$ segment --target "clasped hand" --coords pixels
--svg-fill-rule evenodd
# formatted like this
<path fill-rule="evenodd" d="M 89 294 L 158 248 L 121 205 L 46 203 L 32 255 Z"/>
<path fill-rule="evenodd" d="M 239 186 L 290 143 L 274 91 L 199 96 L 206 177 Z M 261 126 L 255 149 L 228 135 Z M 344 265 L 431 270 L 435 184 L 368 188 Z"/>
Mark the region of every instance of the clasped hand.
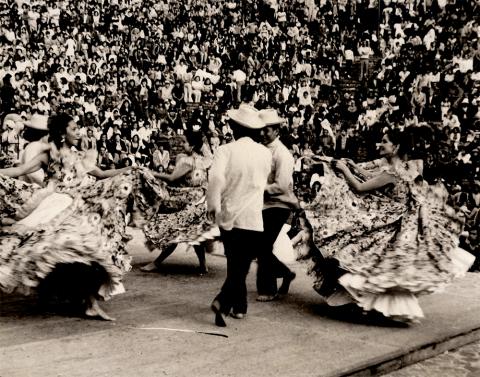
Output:
<path fill-rule="evenodd" d="M 347 166 L 343 161 L 337 160 L 332 160 L 332 162 L 331 163 L 333 168 L 343 173 L 344 173 L 349 170 Z"/>

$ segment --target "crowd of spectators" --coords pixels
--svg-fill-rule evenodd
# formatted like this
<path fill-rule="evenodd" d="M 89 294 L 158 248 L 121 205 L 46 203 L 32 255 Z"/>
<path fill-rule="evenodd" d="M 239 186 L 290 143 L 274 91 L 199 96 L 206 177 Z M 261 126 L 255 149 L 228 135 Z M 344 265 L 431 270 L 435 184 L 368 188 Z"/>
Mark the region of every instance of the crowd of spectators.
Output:
<path fill-rule="evenodd" d="M 375 144 L 386 127 L 417 128 L 419 137 L 414 157 L 425 160 L 425 177 L 430 181 L 442 176 L 451 194 L 451 202 L 464 210 L 468 218 L 466 247 L 473 250 L 480 225 L 479 209 L 480 41 L 480 0 L 317 0 L 185 0 L 100 0 L 52 1 L 0 0 L 0 111 L 2 118 L 11 113 L 19 114 L 19 122 L 2 122 L 2 153 L 18 159 L 23 145 L 22 126 L 35 113 L 46 115 L 61 110 L 70 112 L 82 127 L 83 139 L 80 148 L 95 148 L 98 152 L 98 164 L 105 168 L 137 163 L 160 171 L 172 168 L 172 139 L 190 130 L 201 130 L 212 151 L 233 137 L 226 121 L 225 109 L 247 101 L 258 108 L 276 107 L 286 119 L 283 138 L 297 159 L 314 154 L 365 160 L 375 158 Z"/>

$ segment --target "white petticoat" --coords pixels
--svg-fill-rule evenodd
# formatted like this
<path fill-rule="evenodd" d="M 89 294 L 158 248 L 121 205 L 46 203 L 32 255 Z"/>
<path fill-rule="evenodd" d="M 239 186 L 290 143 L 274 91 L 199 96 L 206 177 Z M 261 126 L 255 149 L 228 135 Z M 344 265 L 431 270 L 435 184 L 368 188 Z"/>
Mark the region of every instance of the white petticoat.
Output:
<path fill-rule="evenodd" d="M 39 204 L 28 216 L 17 222 L 17 224 L 32 228 L 42 224 L 45 224 L 49 222 L 66 209 L 73 203 L 73 199 L 68 194 L 56 193 L 54 192 L 42 200 Z M 105 284 L 101 286 L 98 292 L 99 295 L 102 299 L 107 300 L 116 295 L 124 293 L 125 289 L 123 283 L 117 282 L 112 285 L 110 284 Z"/>
<path fill-rule="evenodd" d="M 348 273 L 339 278 L 339 282 L 346 290 L 360 307 L 366 311 L 375 310 L 390 318 L 401 321 L 412 322 L 416 322 L 425 316 L 419 304 L 418 299 L 413 293 L 389 291 L 382 293 L 378 293 L 368 292 L 365 288 L 367 278 L 357 274 Z M 453 274 L 455 278 L 464 276 L 475 260 L 475 256 L 460 248 L 456 248 L 451 255 Z M 445 285 L 437 287 L 436 292 L 441 292 L 445 287 Z M 326 301 L 331 305 L 335 305 L 336 300 L 332 298 L 331 302 Z"/>
<path fill-rule="evenodd" d="M 41 201 L 35 209 L 27 216 L 21 220 L 16 223 L 28 227 L 34 227 L 43 224 L 47 223 L 59 214 L 61 213 L 72 204 L 73 200 L 69 195 L 54 192 L 49 195 Z"/>

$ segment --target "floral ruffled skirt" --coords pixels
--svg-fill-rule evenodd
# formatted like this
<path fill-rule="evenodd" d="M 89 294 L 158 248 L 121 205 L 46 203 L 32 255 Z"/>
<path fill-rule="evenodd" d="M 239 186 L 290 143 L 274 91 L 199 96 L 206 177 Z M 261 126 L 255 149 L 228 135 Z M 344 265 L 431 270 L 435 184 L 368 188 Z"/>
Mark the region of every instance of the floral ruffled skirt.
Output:
<path fill-rule="evenodd" d="M 144 226 L 144 230 L 147 240 L 147 246 L 152 250 L 157 248 L 161 249 L 170 244 L 186 243 L 192 245 L 197 245 L 209 239 L 214 239 L 219 236 L 219 231 L 218 227 L 210 223 L 207 219 L 206 212 L 207 210 L 203 188 L 197 187 L 169 188 L 170 196 L 170 200 L 179 203 L 185 203 L 182 210 L 170 213 L 159 212 Z"/>
<path fill-rule="evenodd" d="M 36 289 L 42 281 L 58 266 L 78 263 L 89 266 L 100 266 L 106 273 L 98 295 L 107 298 L 113 294 L 122 290 L 121 280 L 125 272 L 131 270 L 130 259 L 125 247 L 126 215 L 134 208 L 143 216 L 148 218 L 161 207 L 164 200 L 168 202 L 168 193 L 162 183 L 157 182 L 147 170 L 140 169 L 102 180 L 89 185 L 66 190 L 60 186 L 50 185 L 44 188 L 0 175 L 0 219 L 7 220 L 15 219 L 12 225 L 5 225 L 0 228 L 0 289 L 6 292 L 18 291 L 27 294 Z"/>
<path fill-rule="evenodd" d="M 318 196 L 293 223 L 298 232 L 293 239 L 298 260 L 309 264 L 309 273 L 315 280 L 314 289 L 325 298 L 330 305 L 339 305 L 354 302 L 365 310 L 375 310 L 396 320 L 414 321 L 424 317 L 416 296 L 439 291 L 455 278 L 463 275 L 474 261 L 470 254 L 458 248 L 458 235 L 461 229 L 461 223 L 453 214 L 447 215 L 447 208 L 432 195 L 427 188 L 422 191 L 407 187 L 400 196 L 386 196 L 381 193 L 359 195 L 350 190 L 346 182 L 329 170 L 329 175 Z"/>

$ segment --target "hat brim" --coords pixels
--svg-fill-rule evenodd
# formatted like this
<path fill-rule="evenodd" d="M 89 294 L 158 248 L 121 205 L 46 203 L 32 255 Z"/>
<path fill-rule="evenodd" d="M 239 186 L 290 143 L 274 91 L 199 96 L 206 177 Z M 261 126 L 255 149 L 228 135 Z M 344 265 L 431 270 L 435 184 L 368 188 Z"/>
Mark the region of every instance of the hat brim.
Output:
<path fill-rule="evenodd" d="M 48 131 L 48 129 L 47 125 L 28 124 L 25 124 L 25 126 L 31 129 L 33 129 L 43 131 Z"/>
<path fill-rule="evenodd" d="M 44 131 L 48 131 L 48 118 L 47 116 L 39 115 L 34 115 L 30 120 L 25 122 L 25 126 L 29 128 Z"/>
<path fill-rule="evenodd" d="M 246 128 L 253 129 L 262 129 L 267 125 L 257 116 L 253 116 L 245 113 L 241 110 L 237 109 L 232 109 L 227 111 L 227 115 L 231 120 L 240 125 Z"/>
<path fill-rule="evenodd" d="M 285 119 L 278 117 L 270 119 L 263 119 L 264 122 L 266 126 L 278 126 L 284 123 L 285 121 Z"/>

